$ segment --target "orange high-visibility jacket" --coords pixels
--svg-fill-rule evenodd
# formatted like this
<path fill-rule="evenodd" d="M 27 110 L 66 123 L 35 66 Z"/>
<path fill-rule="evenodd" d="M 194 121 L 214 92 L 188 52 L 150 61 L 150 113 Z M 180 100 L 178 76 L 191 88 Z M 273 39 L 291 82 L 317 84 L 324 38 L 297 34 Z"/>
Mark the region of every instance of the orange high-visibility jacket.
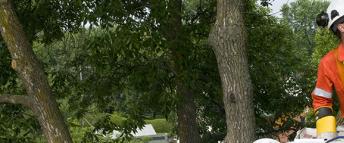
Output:
<path fill-rule="evenodd" d="M 341 42 L 337 48 L 331 51 L 322 58 L 318 67 L 318 70 L 316 86 L 313 92 L 312 93 L 313 105 L 314 111 L 315 111 L 321 107 L 328 107 L 332 108 L 332 99 L 333 91 L 335 88 L 338 99 L 339 99 L 340 109 L 342 117 L 344 117 L 344 82 L 342 82 L 341 77 L 341 76 L 338 71 L 344 71 L 339 69 L 337 64 L 343 64 L 344 60 L 344 46 Z"/>

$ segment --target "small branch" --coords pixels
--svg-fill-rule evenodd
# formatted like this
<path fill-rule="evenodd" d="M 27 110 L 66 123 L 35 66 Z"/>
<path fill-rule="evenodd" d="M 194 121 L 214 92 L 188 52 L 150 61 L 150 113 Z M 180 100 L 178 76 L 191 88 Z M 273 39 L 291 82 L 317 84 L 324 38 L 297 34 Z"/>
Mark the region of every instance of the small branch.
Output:
<path fill-rule="evenodd" d="M 90 126 L 94 128 L 94 127 L 86 118 L 82 118 L 85 120 L 83 121 L 87 121 L 85 122 Z"/>
<path fill-rule="evenodd" d="M 15 95 L 10 95 L 6 94 L 4 95 L 0 95 L 0 103 L 4 103 L 19 104 L 23 105 L 27 107 L 30 107 L 31 108 L 33 104 L 33 99 L 31 97 L 27 96 Z"/>

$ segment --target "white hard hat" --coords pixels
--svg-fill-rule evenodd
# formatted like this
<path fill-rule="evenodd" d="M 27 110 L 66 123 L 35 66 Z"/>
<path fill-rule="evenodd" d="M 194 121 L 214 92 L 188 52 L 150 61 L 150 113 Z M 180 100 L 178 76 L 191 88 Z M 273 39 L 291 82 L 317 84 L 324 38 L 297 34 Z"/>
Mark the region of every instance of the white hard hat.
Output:
<path fill-rule="evenodd" d="M 329 16 L 330 20 L 329 18 L 329 23 L 327 27 L 330 28 L 331 28 L 332 25 L 340 18 L 344 16 L 344 0 L 332 0 L 327 10 L 327 12 Z"/>
<path fill-rule="evenodd" d="M 318 25 L 318 26 L 325 27 L 329 28 L 330 29 L 334 32 L 338 31 L 337 30 L 337 25 L 344 22 L 344 0 L 332 0 L 326 12 L 323 12 L 317 16 L 316 21 Z"/>

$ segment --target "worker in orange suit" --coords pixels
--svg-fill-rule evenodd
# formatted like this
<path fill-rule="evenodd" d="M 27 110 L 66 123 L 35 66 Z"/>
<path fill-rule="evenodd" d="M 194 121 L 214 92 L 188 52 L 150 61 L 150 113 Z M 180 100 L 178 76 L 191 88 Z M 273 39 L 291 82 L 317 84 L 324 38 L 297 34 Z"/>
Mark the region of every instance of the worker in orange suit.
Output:
<path fill-rule="evenodd" d="M 328 53 L 322 58 L 318 67 L 318 70 L 316 86 L 312 93 L 313 105 L 316 117 L 316 122 L 317 134 L 318 138 L 329 139 L 336 137 L 336 122 L 335 118 L 333 114 L 332 104 L 332 100 L 333 90 L 335 89 L 339 100 L 341 113 L 344 113 L 344 0 L 332 0 L 326 12 L 323 12 L 318 15 L 316 19 L 317 25 L 322 27 L 326 27 L 332 31 L 337 37 L 341 39 L 339 45 Z"/>

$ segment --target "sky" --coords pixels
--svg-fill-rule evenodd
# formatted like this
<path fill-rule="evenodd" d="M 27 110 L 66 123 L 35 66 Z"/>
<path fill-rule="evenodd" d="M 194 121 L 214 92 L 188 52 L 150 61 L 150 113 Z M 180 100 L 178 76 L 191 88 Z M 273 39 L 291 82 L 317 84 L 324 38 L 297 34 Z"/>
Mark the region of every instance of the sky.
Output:
<path fill-rule="evenodd" d="M 279 12 L 281 8 L 283 5 L 284 4 L 293 2 L 296 0 L 274 0 L 270 3 L 272 3 L 272 7 L 271 5 L 272 10 L 271 14 L 273 14 L 276 16 L 280 16 L 282 14 Z M 274 14 L 275 12 L 277 14 Z"/>

